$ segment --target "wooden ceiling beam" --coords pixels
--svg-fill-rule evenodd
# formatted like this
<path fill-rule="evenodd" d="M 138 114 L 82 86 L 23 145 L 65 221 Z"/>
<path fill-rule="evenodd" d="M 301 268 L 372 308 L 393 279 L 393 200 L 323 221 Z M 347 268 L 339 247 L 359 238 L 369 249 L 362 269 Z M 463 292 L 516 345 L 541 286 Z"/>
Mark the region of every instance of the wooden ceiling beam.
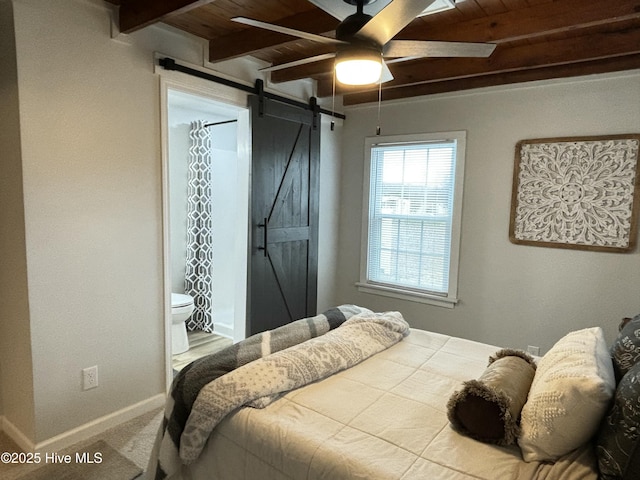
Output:
<path fill-rule="evenodd" d="M 241 56 L 254 54 L 263 49 L 273 47 L 290 41 L 297 38 L 259 28 L 249 27 L 234 33 L 209 40 L 209 61 L 213 62 L 231 59 Z M 316 34 L 322 34 L 334 31 L 339 22 L 336 18 L 319 9 L 315 8 L 274 22 L 282 26 Z"/>
<path fill-rule="evenodd" d="M 283 70 L 272 71 L 270 80 L 274 83 L 278 83 L 291 81 L 320 76 L 330 76 L 334 66 L 334 60 L 332 59 L 302 65 L 292 68 L 283 69 Z"/>
<path fill-rule="evenodd" d="M 395 88 L 382 93 L 382 100 L 385 101 L 418 96 L 480 88 L 498 85 L 502 85 L 559 78 L 563 78 L 628 70 L 640 68 L 640 54 L 632 55 L 588 62 L 540 68 L 479 76 L 477 77 L 448 80 Z M 353 105 L 378 101 L 378 93 L 373 91 L 343 95 L 343 105 Z"/>
<path fill-rule="evenodd" d="M 521 40 L 538 38 L 543 36 L 576 31 L 586 28 L 640 18 L 640 0 L 619 0 L 604 2 L 600 0 L 564 0 L 534 5 L 530 7 L 473 19 L 452 24 L 438 22 L 437 16 L 421 18 L 422 22 L 415 22 L 411 24 L 398 35 L 397 39 L 441 40 L 502 43 Z"/>
<path fill-rule="evenodd" d="M 165 0 L 161 1 L 153 0 L 121 0 L 119 10 L 119 28 L 122 33 L 130 33 L 157 22 L 160 22 L 172 16 L 181 14 L 193 9 L 210 3 L 215 0 Z"/>

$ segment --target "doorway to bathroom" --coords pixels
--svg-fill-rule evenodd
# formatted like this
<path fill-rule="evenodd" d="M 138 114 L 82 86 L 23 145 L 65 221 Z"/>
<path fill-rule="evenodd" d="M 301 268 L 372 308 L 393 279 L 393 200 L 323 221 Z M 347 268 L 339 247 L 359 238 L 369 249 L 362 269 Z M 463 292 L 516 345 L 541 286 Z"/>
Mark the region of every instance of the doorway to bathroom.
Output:
<path fill-rule="evenodd" d="M 244 338 L 247 301 L 247 265 L 249 210 L 249 115 L 246 107 L 224 102 L 204 92 L 181 86 L 165 86 L 166 111 L 164 124 L 163 189 L 165 244 L 165 320 L 172 371 L 179 370 L 192 361 Z M 176 322 L 176 298 L 183 300 L 193 298 L 195 307 L 187 320 Z M 176 338 L 181 335 L 180 329 L 186 329 L 188 343 L 176 346 Z"/>

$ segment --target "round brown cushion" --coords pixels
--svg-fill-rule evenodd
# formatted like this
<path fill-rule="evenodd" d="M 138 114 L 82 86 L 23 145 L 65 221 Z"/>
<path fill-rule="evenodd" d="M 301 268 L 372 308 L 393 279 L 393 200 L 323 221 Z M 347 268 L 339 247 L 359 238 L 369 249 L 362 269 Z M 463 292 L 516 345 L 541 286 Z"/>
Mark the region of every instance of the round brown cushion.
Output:
<path fill-rule="evenodd" d="M 455 429 L 464 434 L 483 442 L 507 445 L 515 443 L 519 433 L 519 418 L 522 408 L 526 402 L 528 394 L 535 372 L 535 363 L 532 357 L 522 351 L 507 349 L 498 352 L 490 358 L 488 367 L 478 379 L 464 382 L 462 390 L 455 392 L 449 400 L 447 407 L 448 418 Z"/>

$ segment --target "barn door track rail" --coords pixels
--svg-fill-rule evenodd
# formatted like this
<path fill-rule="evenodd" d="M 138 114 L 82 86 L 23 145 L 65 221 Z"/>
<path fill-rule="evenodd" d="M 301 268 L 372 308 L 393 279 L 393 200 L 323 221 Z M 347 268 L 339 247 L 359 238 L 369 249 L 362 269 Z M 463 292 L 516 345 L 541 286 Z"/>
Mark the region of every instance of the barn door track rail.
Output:
<path fill-rule="evenodd" d="M 314 112 L 314 128 L 318 128 L 315 120 L 318 114 L 324 114 L 329 115 L 335 118 L 345 119 L 347 117 L 343 114 L 322 108 L 318 105 L 316 97 L 311 97 L 307 103 L 295 100 L 270 92 L 264 90 L 264 82 L 260 79 L 256 79 L 254 87 L 237 82 L 177 63 L 173 58 L 167 57 L 159 58 L 159 65 L 166 70 L 176 71 L 214 82 L 219 84 L 237 89 L 252 94 L 258 95 L 261 99 L 266 98 L 306 109 Z"/>

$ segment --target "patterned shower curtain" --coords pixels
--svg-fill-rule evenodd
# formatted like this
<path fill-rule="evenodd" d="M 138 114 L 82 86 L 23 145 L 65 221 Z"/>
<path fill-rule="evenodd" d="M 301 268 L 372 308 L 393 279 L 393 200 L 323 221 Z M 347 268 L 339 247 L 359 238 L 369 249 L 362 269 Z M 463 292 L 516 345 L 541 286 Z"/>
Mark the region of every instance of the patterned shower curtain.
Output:
<path fill-rule="evenodd" d="M 212 228 L 211 147 L 211 137 L 204 121 L 191 122 L 190 135 L 188 186 L 187 241 L 185 292 L 194 298 L 194 311 L 187 324 L 188 330 L 200 330 L 213 333 L 212 302 L 212 265 L 213 261 Z"/>

